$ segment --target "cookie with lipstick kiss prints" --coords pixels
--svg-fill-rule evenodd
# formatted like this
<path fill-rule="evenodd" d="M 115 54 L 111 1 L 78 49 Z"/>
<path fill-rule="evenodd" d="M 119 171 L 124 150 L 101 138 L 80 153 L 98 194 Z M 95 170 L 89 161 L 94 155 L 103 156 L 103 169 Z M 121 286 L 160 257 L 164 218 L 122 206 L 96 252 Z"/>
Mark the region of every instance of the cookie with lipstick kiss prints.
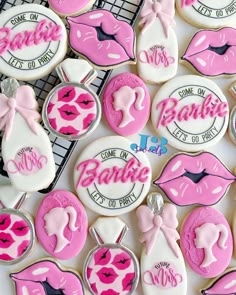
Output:
<path fill-rule="evenodd" d="M 124 64 L 132 64 L 136 63 L 135 52 L 135 34 L 132 26 L 125 21 L 118 20 L 111 12 L 103 9 L 96 9 L 74 17 L 67 17 L 67 21 L 69 25 L 69 43 L 72 50 L 78 55 L 86 59 L 97 69 L 105 69 L 105 70 L 114 68 Z"/>
<path fill-rule="evenodd" d="M 184 259 L 181 251 L 176 241 L 180 238 L 177 231 L 178 221 L 176 216 L 177 214 L 177 208 L 172 204 L 164 204 L 162 196 L 158 193 L 152 192 L 147 197 L 147 205 L 142 205 L 135 211 L 138 219 L 138 225 L 142 234 L 140 241 L 144 246 L 142 251 L 140 264 L 141 272 L 141 281 L 144 295 L 151 295 L 155 294 L 162 295 L 166 294 L 177 295 L 187 295 L 187 277 Z"/>
<path fill-rule="evenodd" d="M 72 258 L 79 254 L 85 243 L 87 236 L 87 215 L 85 210 L 81 203 L 75 195 L 68 191 L 64 190 L 54 190 L 46 195 L 39 206 L 36 214 L 35 221 L 36 234 L 40 243 L 47 252 L 52 256 L 63 260 Z"/>
<path fill-rule="evenodd" d="M 123 136 L 126 136 L 138 133 L 146 124 L 148 120 L 150 111 L 150 96 L 147 88 L 144 83 L 139 77 L 131 73 L 125 72 L 115 76 L 107 83 L 103 92 L 103 112 L 106 119 L 109 125 L 113 131 Z"/>
<path fill-rule="evenodd" d="M 51 10 L 42 5 L 34 4 L 24 4 L 12 7 L 1 13 L 0 24 L 0 72 L 7 76 L 26 81 L 38 79 L 52 72 L 57 64 L 62 61 L 67 51 L 67 34 L 65 26 L 62 20 Z"/>
<path fill-rule="evenodd" d="M 178 44 L 176 35 L 173 29 L 174 24 L 175 4 L 175 0 L 145 0 L 144 5 L 140 13 L 140 20 L 139 24 L 141 29 L 137 39 L 137 61 L 138 73 L 141 78 L 148 83 L 154 84 L 155 83 L 162 83 L 174 77 L 177 73 L 178 61 Z"/>
<path fill-rule="evenodd" d="M 183 222 L 180 233 L 180 246 L 186 262 L 193 271 L 205 278 L 213 278 L 221 274 L 228 266 L 232 257 L 233 247 L 233 239 L 230 227 L 223 214 L 211 207 L 197 207 L 190 212 Z"/>
<path fill-rule="evenodd" d="M 87 136 L 93 132 L 99 124 L 101 116 L 101 109 L 100 102 L 96 94 L 90 89 L 89 84 L 96 78 L 97 73 L 87 61 L 79 59 L 70 59 L 68 58 L 58 65 L 56 69 L 58 75 L 62 82 L 50 91 L 44 103 L 42 113 L 44 124 L 55 136 L 70 140 L 79 140 Z"/>
<path fill-rule="evenodd" d="M 79 156 L 76 162 L 74 172 L 74 183 L 77 194 L 81 201 L 90 209 L 101 215 L 114 216 L 127 213 L 137 207 L 142 202 L 149 190 L 151 182 L 151 169 L 149 161 L 145 153 L 135 153 L 130 147 L 132 142 L 125 138 L 120 136 L 105 136 L 94 141 L 85 148 Z"/>
<path fill-rule="evenodd" d="M 58 15 L 63 16 L 75 15 L 80 14 L 90 9 L 94 3 L 96 1 L 94 0 L 79 0 L 81 1 L 74 0 L 67 2 L 69 1 L 63 0 L 48 0 L 49 4 L 51 9 L 55 11 Z"/>
<path fill-rule="evenodd" d="M 0 264 L 14 264 L 19 262 L 29 255 L 34 245 L 35 241 L 35 233 L 33 221 L 29 215 L 19 210 L 23 203 L 27 197 L 27 195 L 25 192 L 18 201 L 18 202 L 14 207 L 10 208 L 4 208 L 4 207 L 0 209 Z"/>
<path fill-rule="evenodd" d="M 232 25 L 236 24 L 236 9 L 234 0 L 215 1 L 209 0 L 176 0 L 176 6 L 181 16 L 188 22 L 193 25 L 197 27 L 204 28 L 218 28 L 223 27 L 228 25 Z"/>
<path fill-rule="evenodd" d="M 170 145 L 180 150 L 192 152 L 196 152 L 210 147 L 217 143 L 224 135 L 227 129 L 229 118 L 229 108 L 227 100 L 219 87 L 212 81 L 204 77 L 193 75 L 185 75 L 176 77 L 162 86 L 154 97 L 152 104 L 151 118 L 154 129 L 160 136 L 165 137 Z"/>
<path fill-rule="evenodd" d="M 44 129 L 39 123 L 41 117 L 38 111 L 38 106 L 33 89 L 27 85 L 20 86 L 16 79 L 9 78 L 1 81 L 0 108 L 0 130 L 4 130 L 4 135 L 2 141 L 2 157 L 10 180 L 12 184 L 18 191 L 29 192 L 33 192 L 47 188 L 53 180 L 55 176 L 55 165 L 51 143 L 47 134 Z"/>
<path fill-rule="evenodd" d="M 191 40 L 182 58 L 184 64 L 192 66 L 192 68 L 202 75 L 212 77 L 220 75 L 236 75 L 236 66 L 234 57 L 236 54 L 236 47 L 235 43 L 236 33 L 236 29 L 231 27 L 226 27 L 218 30 L 202 30 L 196 33 Z"/>
<path fill-rule="evenodd" d="M 159 177 L 154 180 L 154 185 L 157 185 L 174 204 L 181 206 L 192 205 L 196 204 L 205 206 L 209 206 L 215 204 L 220 201 L 222 197 L 226 194 L 230 186 L 236 179 L 236 178 L 225 166 L 218 157 L 209 152 L 201 152 L 195 154 L 179 153 L 175 155 L 167 161 L 160 174 Z"/>
<path fill-rule="evenodd" d="M 232 295 L 236 294 L 236 270 L 235 268 L 232 268 L 228 269 L 222 274 L 218 277 L 211 281 L 206 288 L 205 288 L 200 291 L 202 295 L 219 295 L 217 294 L 226 295 Z"/>
<path fill-rule="evenodd" d="M 29 265 L 20 271 L 16 272 L 10 274 L 10 278 L 14 281 L 15 285 L 16 295 L 36 294 L 45 295 L 55 295 L 59 294 L 68 295 L 83 295 L 85 294 L 82 280 L 79 274 L 75 270 L 67 268 L 62 267 L 59 263 L 54 260 L 50 258 L 45 258 L 45 259 L 37 261 Z"/>
<path fill-rule="evenodd" d="M 136 256 L 127 248 L 121 244 L 124 237 L 127 232 L 128 228 L 125 223 L 116 217 L 99 217 L 96 221 L 90 228 L 90 233 L 95 239 L 98 245 L 90 251 L 84 265 L 83 276 L 89 290 L 94 295 L 131 295 L 135 290 L 137 286 L 139 278 L 139 265 Z"/>

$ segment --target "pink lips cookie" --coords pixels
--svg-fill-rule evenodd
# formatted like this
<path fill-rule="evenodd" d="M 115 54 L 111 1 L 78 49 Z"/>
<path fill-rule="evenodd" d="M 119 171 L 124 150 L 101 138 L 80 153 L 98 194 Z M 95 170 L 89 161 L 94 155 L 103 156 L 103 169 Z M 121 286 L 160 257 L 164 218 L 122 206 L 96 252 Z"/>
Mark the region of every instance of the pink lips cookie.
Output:
<path fill-rule="evenodd" d="M 218 202 L 225 194 L 231 183 L 235 181 L 236 177 L 232 174 L 216 156 L 208 152 L 201 152 L 203 153 L 191 154 L 180 153 L 173 156 L 164 167 L 159 177 L 154 182 L 154 184 L 160 187 L 165 193 L 168 198 L 177 205 L 182 206 L 197 204 L 204 205 L 212 205 Z"/>
<path fill-rule="evenodd" d="M 57 13 L 62 16 L 65 16 L 77 14 L 81 13 L 87 10 L 92 6 L 95 1 L 95 0 L 52 0 L 48 0 L 50 7 Z"/>
<path fill-rule="evenodd" d="M 103 95 L 103 107 L 104 115 L 108 123 L 112 130 L 118 134 L 125 136 L 131 135 L 136 133 L 140 131 L 145 125 L 148 119 L 150 111 L 150 98 L 148 90 L 145 85 L 143 81 L 137 76 L 131 73 L 126 72 L 121 74 L 117 75 L 110 80 L 106 86 Z"/>
<path fill-rule="evenodd" d="M 63 269 L 54 261 L 48 259 L 36 262 L 28 266 L 20 272 L 10 274 L 11 279 L 14 281 L 16 289 L 16 295 L 26 295 L 30 294 L 45 295 L 51 294 L 76 295 L 83 295 L 84 291 L 81 278 L 75 271 Z"/>
<path fill-rule="evenodd" d="M 69 17 L 67 18 L 70 28 L 69 40 L 71 49 L 78 54 L 84 57 L 97 68 L 108 69 L 126 63 L 135 63 L 135 56 L 134 52 L 135 42 L 135 36 L 133 28 L 128 23 L 124 21 L 117 20 L 111 12 L 102 9 L 98 9 L 80 15 L 75 17 Z"/>
<path fill-rule="evenodd" d="M 81 250 L 85 243 L 87 235 L 87 216 L 84 208 L 76 196 L 71 193 L 71 192 L 63 190 L 57 190 L 51 192 L 44 197 L 37 211 L 35 223 L 37 238 L 45 250 L 51 255 L 60 259 L 69 259 L 77 255 Z"/>
<path fill-rule="evenodd" d="M 233 240 L 231 230 L 227 221 L 222 213 L 211 207 L 200 207 L 193 210 L 187 217 L 183 223 L 180 236 L 180 244 L 185 260 L 193 271 L 206 278 L 212 278 L 222 273 L 226 269 L 230 262 L 232 256 L 233 246 Z"/>
<path fill-rule="evenodd" d="M 212 30 L 203 30 L 196 33 L 190 42 L 186 51 L 182 58 L 185 62 L 186 61 L 191 64 L 200 74 L 208 76 L 215 76 L 224 74 L 227 75 L 231 75 L 236 74 L 236 65 L 235 61 L 236 49 L 236 29 L 230 27 L 226 27 L 216 31 Z"/>

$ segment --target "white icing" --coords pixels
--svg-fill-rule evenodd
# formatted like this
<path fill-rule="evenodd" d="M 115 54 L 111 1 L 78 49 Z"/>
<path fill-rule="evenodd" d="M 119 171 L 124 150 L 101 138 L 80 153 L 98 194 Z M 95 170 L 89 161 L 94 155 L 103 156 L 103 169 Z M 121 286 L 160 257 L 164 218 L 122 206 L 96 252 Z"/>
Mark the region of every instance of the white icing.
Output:
<path fill-rule="evenodd" d="M 173 172 L 177 171 L 180 166 L 181 166 L 182 162 L 180 159 L 179 161 L 177 161 L 171 169 L 172 173 Z"/>
<path fill-rule="evenodd" d="M 228 284 L 224 286 L 224 289 L 228 289 L 236 285 L 236 280 L 232 280 L 232 281 L 228 283 Z"/>
<path fill-rule="evenodd" d="M 43 127 L 38 123 L 37 126 L 38 134 L 33 133 L 26 122 L 19 113 L 16 113 L 11 134 L 7 142 L 3 137 L 2 144 L 2 155 L 5 164 L 10 160 L 14 160 L 18 152 L 23 148 L 30 147 L 34 147 L 40 154 L 47 157 L 47 163 L 43 167 L 43 168 L 34 173 L 27 175 L 18 172 L 16 173 L 9 173 L 9 177 L 12 184 L 17 190 L 27 192 L 34 192 L 48 187 L 53 180 L 55 176 L 55 166 L 53 154 L 50 140 Z"/>
<path fill-rule="evenodd" d="M 171 188 L 170 190 L 174 196 L 178 196 L 178 191 L 174 190 L 176 189 Z"/>
<path fill-rule="evenodd" d="M 39 268 L 33 271 L 32 274 L 36 276 L 37 275 L 43 274 L 48 272 L 50 269 L 45 267 L 46 268 Z"/>
<path fill-rule="evenodd" d="M 91 19 L 97 19 L 102 17 L 103 15 L 103 13 L 96 13 L 98 14 L 93 14 L 88 17 Z"/>
<path fill-rule="evenodd" d="M 109 58 L 114 59 L 119 59 L 120 57 L 120 55 L 119 54 L 115 54 L 109 53 L 108 56 Z"/>
<path fill-rule="evenodd" d="M 22 295 L 30 295 L 28 291 L 28 288 L 25 286 L 23 286 L 22 289 Z"/>
<path fill-rule="evenodd" d="M 14 208 L 15 206 L 20 200 L 23 194 L 23 192 L 20 192 L 15 189 L 12 185 L 2 184 L 4 185 L 0 185 L 0 200 L 6 209 L 7 208 Z"/>
<path fill-rule="evenodd" d="M 194 45 L 194 47 L 196 47 L 200 45 L 206 38 L 206 35 L 205 35 L 201 36 L 201 37 Z"/>
<path fill-rule="evenodd" d="M 178 47 L 177 38 L 174 30 L 169 26 L 169 33 L 168 38 L 166 37 L 160 20 L 157 17 L 154 22 L 145 29 L 145 31 L 141 31 L 138 36 L 137 43 L 137 60 L 138 74 L 144 81 L 152 83 L 161 83 L 166 81 L 172 78 L 176 75 L 178 66 Z M 165 49 L 169 57 L 175 58 L 175 62 L 166 67 L 162 65 L 156 66 L 152 64 L 146 63 L 141 62 L 139 58 L 139 53 L 145 51 L 149 50 L 155 45 L 163 46 Z"/>
<path fill-rule="evenodd" d="M 81 31 L 79 30 L 77 30 L 77 37 L 80 38 L 81 38 Z"/>
<path fill-rule="evenodd" d="M 143 291 L 144 295 L 152 295 L 156 294 L 161 295 L 187 295 L 187 277 L 184 259 L 181 251 L 178 246 L 178 258 L 176 257 L 171 248 L 170 248 L 162 231 L 160 230 L 152 250 L 150 254 L 146 256 L 145 247 L 142 252 L 140 264 L 141 266 L 141 278 Z M 145 284 L 143 278 L 143 274 L 154 267 L 154 265 L 161 262 L 167 262 L 174 266 L 175 273 L 181 274 L 183 281 L 173 288 L 159 288 L 158 286 Z"/>
<path fill-rule="evenodd" d="M 206 61 L 202 60 L 204 59 L 198 58 L 196 60 L 201 66 L 205 67 L 207 65 Z"/>
<path fill-rule="evenodd" d="M 235 24 L 236 15 L 235 6 L 235 2 L 231 0 L 218 1 L 208 0 L 201 1 L 201 0 L 194 1 L 194 5 L 187 5 L 181 8 L 181 2 L 184 0 L 176 0 L 176 6 L 181 16 L 187 21 L 197 27 L 204 28 L 217 28 L 226 26 L 231 24 Z"/>
<path fill-rule="evenodd" d="M 61 39 L 57 41 L 43 42 L 37 45 L 27 46 L 22 47 L 22 49 L 13 51 L 10 50 L 4 53 L 3 58 L 0 58 L 0 72 L 7 76 L 17 78 L 15 79 L 25 81 L 38 79 L 52 72 L 57 64 L 63 59 L 67 51 L 67 33 L 63 22 L 53 11 L 41 5 L 35 4 L 26 4 L 22 5 L 18 5 L 8 9 L 1 13 L 0 24 L 0 28 L 4 26 L 12 29 L 12 35 L 25 30 L 34 32 L 39 21 L 45 20 L 61 26 L 61 32 L 62 36 Z M 24 16 L 27 21 L 13 25 L 10 21 L 14 16 L 24 14 Z M 32 13 L 37 17 L 37 23 L 35 20 L 29 21 Z M 22 66 L 19 61 L 24 61 Z"/>
<path fill-rule="evenodd" d="M 221 190 L 222 192 L 222 187 L 220 186 L 216 188 L 212 191 L 212 194 L 218 194 Z"/>

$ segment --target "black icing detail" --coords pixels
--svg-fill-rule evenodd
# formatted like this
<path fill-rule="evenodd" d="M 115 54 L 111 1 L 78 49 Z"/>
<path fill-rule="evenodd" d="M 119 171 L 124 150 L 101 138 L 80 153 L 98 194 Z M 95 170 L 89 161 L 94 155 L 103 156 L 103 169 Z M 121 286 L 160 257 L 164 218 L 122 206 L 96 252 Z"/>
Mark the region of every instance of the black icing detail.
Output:
<path fill-rule="evenodd" d="M 116 41 L 116 38 L 115 40 L 114 35 L 110 35 L 105 33 L 102 29 L 101 27 L 95 27 L 95 28 L 97 32 L 97 37 L 99 41 L 112 40 Z"/>
<path fill-rule="evenodd" d="M 223 45 L 225 46 L 217 47 L 209 46 L 208 50 L 212 51 L 218 54 L 219 55 L 224 55 L 226 52 L 231 46 L 227 44 Z"/>
<path fill-rule="evenodd" d="M 74 115 L 74 112 L 68 111 L 63 111 L 67 116 Z"/>
<path fill-rule="evenodd" d="M 55 289 L 46 281 L 42 282 L 41 283 L 44 289 L 45 293 L 45 295 L 68 295 L 64 293 L 62 289 Z"/>
<path fill-rule="evenodd" d="M 186 171 L 182 176 L 188 177 L 190 179 L 195 183 L 197 183 L 201 181 L 201 179 L 210 174 L 205 173 L 205 171 L 200 172 L 202 173 L 193 173 Z"/>

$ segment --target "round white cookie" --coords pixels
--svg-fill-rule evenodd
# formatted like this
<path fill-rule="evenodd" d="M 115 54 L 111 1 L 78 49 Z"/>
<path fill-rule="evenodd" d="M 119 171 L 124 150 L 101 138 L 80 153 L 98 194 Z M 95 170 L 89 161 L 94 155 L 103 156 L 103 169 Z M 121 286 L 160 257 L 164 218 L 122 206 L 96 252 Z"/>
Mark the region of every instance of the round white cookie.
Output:
<path fill-rule="evenodd" d="M 217 28 L 232 24 L 236 24 L 236 1 L 234 0 L 212 1 L 214 0 L 176 0 L 176 5 L 179 12 L 182 17 L 189 23 L 201 28 Z"/>
<path fill-rule="evenodd" d="M 67 34 L 66 29 L 61 19 L 51 10 L 42 5 L 34 4 L 25 4 L 13 7 L 1 13 L 0 24 L 0 72 L 7 76 L 13 77 L 17 79 L 26 81 L 38 79 L 52 72 L 55 67 L 65 56 L 67 49 Z"/>
<path fill-rule="evenodd" d="M 165 137 L 170 145 L 180 150 L 193 152 L 205 149 L 217 143 L 222 138 L 226 131 L 229 119 L 229 108 L 227 100 L 218 86 L 212 81 L 206 78 L 194 75 L 188 75 L 184 76 L 179 76 L 171 80 L 162 86 L 154 98 L 152 105 L 151 117 L 154 128 L 160 136 Z"/>
<path fill-rule="evenodd" d="M 143 201 L 149 190 L 151 182 L 151 167 L 147 156 L 143 153 L 134 153 L 130 147 L 131 142 L 120 136 L 107 136 L 96 140 L 88 146 L 80 155 L 76 163 L 74 173 L 74 182 L 77 193 L 81 201 L 90 209 L 102 215 L 115 216 L 126 213 L 134 209 Z"/>

